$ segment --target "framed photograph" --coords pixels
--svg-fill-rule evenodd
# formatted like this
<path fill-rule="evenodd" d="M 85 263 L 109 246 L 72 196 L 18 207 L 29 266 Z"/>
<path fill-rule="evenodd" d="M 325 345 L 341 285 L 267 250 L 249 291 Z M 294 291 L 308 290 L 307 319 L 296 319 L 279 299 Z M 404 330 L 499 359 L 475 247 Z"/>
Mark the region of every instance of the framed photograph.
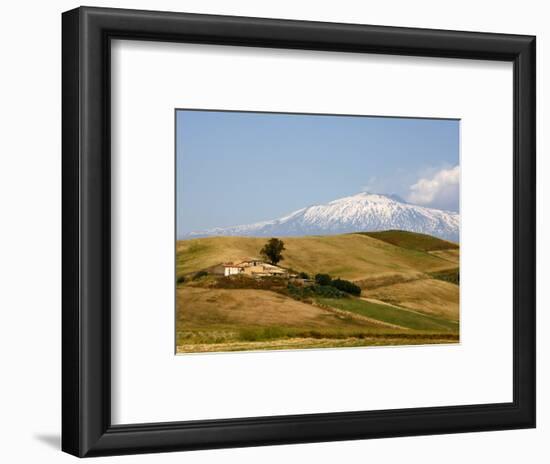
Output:
<path fill-rule="evenodd" d="M 535 426 L 535 38 L 530 36 L 81 7 L 63 14 L 63 374 L 62 450 L 80 457 L 89 456 L 526 428 Z"/>

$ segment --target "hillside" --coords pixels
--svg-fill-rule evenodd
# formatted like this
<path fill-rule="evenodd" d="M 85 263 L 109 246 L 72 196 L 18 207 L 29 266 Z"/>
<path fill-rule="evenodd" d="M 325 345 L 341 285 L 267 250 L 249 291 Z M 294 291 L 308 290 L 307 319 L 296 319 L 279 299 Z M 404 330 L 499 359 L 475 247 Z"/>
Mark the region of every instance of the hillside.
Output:
<path fill-rule="evenodd" d="M 211 237 L 177 241 L 177 295 L 176 332 L 178 353 L 253 350 L 442 343 L 455 343 L 459 336 L 459 249 L 456 244 L 425 235 L 393 230 L 374 234 L 355 233 L 326 236 L 284 237 L 284 259 L 278 265 L 295 272 L 305 272 L 311 276 L 320 273 L 354 281 L 361 289 L 361 295 L 326 293 L 327 287 L 318 287 L 323 293 L 316 293 L 294 281 L 274 277 L 257 279 L 245 276 L 224 277 L 218 270 L 221 263 L 259 256 L 259 252 L 267 238 L 249 237 Z"/>
<path fill-rule="evenodd" d="M 279 265 L 287 268 L 312 274 L 324 273 L 351 280 L 359 280 L 379 277 L 400 275 L 415 277 L 419 273 L 433 272 L 457 266 L 453 263 L 440 257 L 421 251 L 405 248 L 362 234 L 344 234 L 328 236 L 284 237 L 285 246 L 284 259 Z M 266 239 L 254 237 L 208 237 L 177 241 L 177 275 L 187 275 L 226 262 L 240 259 L 244 257 L 257 257 Z"/>
<path fill-rule="evenodd" d="M 418 311 L 424 313 L 444 317 L 450 320 L 459 321 L 459 289 L 457 285 L 440 280 L 428 279 L 418 279 L 418 280 L 390 285 L 377 288 L 373 290 L 367 290 L 364 294 L 370 298 L 378 299 L 403 307 Z"/>
<path fill-rule="evenodd" d="M 456 326 L 445 319 L 422 315 L 393 306 L 370 303 L 359 299 L 323 299 L 319 301 L 321 306 L 304 303 L 270 291 L 245 289 L 241 290 L 208 289 L 185 286 L 177 289 L 177 306 L 176 329 L 178 353 L 309 348 L 443 343 L 454 343 L 457 339 Z"/>
<path fill-rule="evenodd" d="M 273 326 L 286 327 L 298 327 L 310 329 L 330 328 L 337 325 L 341 328 L 376 327 L 376 325 L 366 320 L 342 320 L 338 315 L 320 307 L 304 303 L 276 293 L 264 290 L 240 289 L 236 290 L 218 289 L 208 289 L 187 287 L 179 290 L 178 305 L 184 307 L 192 308 L 192 310 L 180 312 L 178 320 L 182 328 L 187 326 L 196 328 L 217 326 L 222 327 L 269 327 Z M 262 311 L 257 311 L 260 306 Z"/>
<path fill-rule="evenodd" d="M 456 250 L 459 248 L 458 244 L 429 235 L 414 232 L 398 230 L 386 230 L 388 231 L 372 232 L 361 232 L 361 234 L 404 248 L 420 251 L 429 251 L 431 252 L 443 250 Z"/>

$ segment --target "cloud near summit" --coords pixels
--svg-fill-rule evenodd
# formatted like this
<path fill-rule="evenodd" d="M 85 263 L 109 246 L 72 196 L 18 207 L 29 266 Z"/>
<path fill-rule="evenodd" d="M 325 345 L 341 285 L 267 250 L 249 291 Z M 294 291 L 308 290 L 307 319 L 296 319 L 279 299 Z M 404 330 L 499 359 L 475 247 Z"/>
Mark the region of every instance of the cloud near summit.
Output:
<path fill-rule="evenodd" d="M 460 168 L 458 165 L 448 169 L 442 169 L 429 178 L 421 178 L 416 183 L 411 186 L 407 199 L 410 203 L 435 208 L 454 211 L 459 211 L 459 194 L 460 172 Z"/>

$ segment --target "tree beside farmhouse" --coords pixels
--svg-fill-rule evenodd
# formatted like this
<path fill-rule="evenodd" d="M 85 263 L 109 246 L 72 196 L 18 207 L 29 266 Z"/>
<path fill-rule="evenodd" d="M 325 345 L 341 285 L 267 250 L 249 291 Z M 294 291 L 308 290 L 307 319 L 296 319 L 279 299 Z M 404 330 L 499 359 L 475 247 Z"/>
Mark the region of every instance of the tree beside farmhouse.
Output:
<path fill-rule="evenodd" d="M 282 251 L 285 250 L 284 243 L 282 240 L 275 238 L 271 238 L 264 246 L 261 250 L 260 253 L 270 264 L 275 265 L 284 259 L 282 255 Z"/>

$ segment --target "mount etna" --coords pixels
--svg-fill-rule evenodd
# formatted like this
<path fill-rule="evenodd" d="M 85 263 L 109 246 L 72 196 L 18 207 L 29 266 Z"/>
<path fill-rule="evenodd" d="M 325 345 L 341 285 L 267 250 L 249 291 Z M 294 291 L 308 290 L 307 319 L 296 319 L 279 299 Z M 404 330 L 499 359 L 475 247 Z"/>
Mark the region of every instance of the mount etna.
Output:
<path fill-rule="evenodd" d="M 226 227 L 219 227 L 190 233 L 180 238 L 193 238 L 213 236 L 248 236 L 257 237 L 280 236 L 326 235 L 359 232 L 370 232 L 386 230 L 400 230 L 425 234 L 459 243 L 459 213 L 420 206 L 408 203 L 397 196 L 362 192 L 355 195 L 337 199 L 325 204 L 315 205 L 300 209 L 280 218 L 249 224 Z"/>

